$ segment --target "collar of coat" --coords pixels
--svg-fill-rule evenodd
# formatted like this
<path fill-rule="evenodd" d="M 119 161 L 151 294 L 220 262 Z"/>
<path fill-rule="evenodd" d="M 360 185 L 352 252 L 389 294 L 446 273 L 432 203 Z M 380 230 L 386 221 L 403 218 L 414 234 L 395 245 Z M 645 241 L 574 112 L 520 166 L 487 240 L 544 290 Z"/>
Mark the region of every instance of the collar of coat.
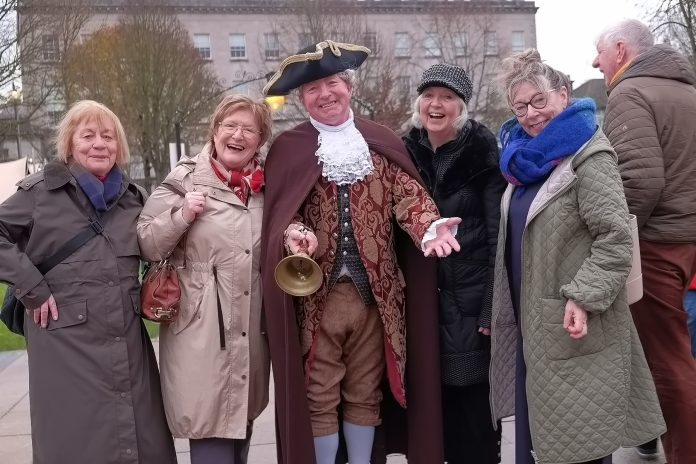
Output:
<path fill-rule="evenodd" d="M 30 178 L 36 176 L 36 180 L 43 178 L 45 186 L 47 190 L 56 190 L 61 188 L 67 184 L 77 185 L 77 182 L 70 172 L 67 165 L 61 161 L 51 161 L 45 165 L 43 170 L 39 173 L 33 174 Z M 141 195 L 143 202 L 147 197 L 147 193 L 143 188 L 134 183 L 126 173 L 122 171 L 122 183 L 117 196 L 121 196 L 127 189 L 137 195 Z"/>
<path fill-rule="evenodd" d="M 590 139 L 574 154 L 565 158 L 551 173 L 548 178 L 541 187 L 531 204 L 527 215 L 525 227 L 529 224 L 537 214 L 561 192 L 565 190 L 576 178 L 575 170 L 581 164 L 590 157 L 600 152 L 609 152 L 616 160 L 616 155 L 608 140 L 601 130 L 598 128 Z M 509 210 L 509 205 L 515 186 L 510 183 L 504 193 L 501 203 L 501 215 L 506 218 Z"/>
<path fill-rule="evenodd" d="M 440 184 L 434 185 L 436 175 L 431 157 L 438 155 L 420 141 L 427 136 L 425 129 L 412 128 L 408 135 L 404 137 L 404 141 L 416 164 L 425 179 L 432 187 L 436 187 L 437 193 L 447 195 L 460 189 L 481 174 L 493 169 L 498 169 L 498 146 L 495 136 L 486 127 L 474 120 L 471 120 L 471 128 L 465 135 L 449 142 L 437 149 L 458 151 L 458 155 L 455 162 L 446 172 Z"/>

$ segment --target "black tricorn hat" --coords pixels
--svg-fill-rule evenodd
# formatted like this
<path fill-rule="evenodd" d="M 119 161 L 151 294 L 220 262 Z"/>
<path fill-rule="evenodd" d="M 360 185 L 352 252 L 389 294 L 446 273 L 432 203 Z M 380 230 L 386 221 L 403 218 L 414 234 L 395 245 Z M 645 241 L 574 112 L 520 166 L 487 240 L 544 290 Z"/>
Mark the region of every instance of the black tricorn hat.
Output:
<path fill-rule="evenodd" d="M 369 49 L 362 46 L 325 40 L 288 57 L 280 64 L 279 68 L 269 80 L 263 90 L 264 95 L 286 95 L 292 90 L 304 84 L 350 69 L 357 69 L 371 53 Z"/>

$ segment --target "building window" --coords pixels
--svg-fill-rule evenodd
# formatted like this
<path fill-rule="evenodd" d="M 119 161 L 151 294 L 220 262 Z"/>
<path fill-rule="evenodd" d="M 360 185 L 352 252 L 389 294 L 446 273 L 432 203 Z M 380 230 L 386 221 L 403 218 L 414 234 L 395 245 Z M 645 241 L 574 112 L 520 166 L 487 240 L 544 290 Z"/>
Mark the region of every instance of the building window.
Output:
<path fill-rule="evenodd" d="M 233 89 L 232 91 L 234 94 L 249 95 L 249 82 L 243 81 L 245 80 L 241 80 L 239 81 L 235 81 L 235 83 L 232 87 Z"/>
<path fill-rule="evenodd" d="M 466 32 L 459 32 L 454 34 L 453 39 L 454 53 L 456 57 L 465 57 L 468 53 L 468 38 Z"/>
<path fill-rule="evenodd" d="M 394 57 L 411 57 L 411 38 L 409 33 L 403 32 L 395 32 L 395 46 Z"/>
<path fill-rule="evenodd" d="M 411 92 L 411 77 L 407 75 L 402 76 L 398 76 L 396 80 L 396 91 L 400 94 L 404 94 L 409 95 Z"/>
<path fill-rule="evenodd" d="M 440 41 L 438 33 L 434 32 L 426 33 L 424 41 L 425 57 L 441 57 L 441 50 Z"/>
<path fill-rule="evenodd" d="M 280 58 L 280 48 L 279 37 L 278 33 L 264 33 L 265 51 L 265 60 L 274 60 Z"/>
<path fill-rule="evenodd" d="M 58 125 L 64 113 L 66 105 L 62 96 L 52 93 L 47 96 L 46 101 L 46 114 L 50 125 L 54 126 Z"/>
<path fill-rule="evenodd" d="M 378 52 L 377 48 L 378 46 L 377 39 L 377 32 L 365 32 L 363 38 L 364 46 L 368 48 L 372 51 L 372 56 L 376 56 Z"/>
<path fill-rule="evenodd" d="M 525 42 L 524 31 L 512 31 L 511 51 L 514 53 L 518 52 L 522 52 L 525 48 Z"/>
<path fill-rule="evenodd" d="M 58 39 L 57 35 L 54 34 L 42 35 L 42 55 L 43 61 L 55 62 L 59 60 L 59 46 Z"/>
<path fill-rule="evenodd" d="M 229 35 L 230 59 L 246 59 L 246 43 L 245 34 L 241 33 L 233 33 Z"/>
<path fill-rule="evenodd" d="M 301 50 L 310 47 L 315 44 L 313 42 L 311 33 L 307 32 L 301 32 L 299 33 L 298 34 L 298 49 Z"/>
<path fill-rule="evenodd" d="M 205 60 L 211 60 L 211 42 L 209 34 L 194 34 L 193 36 L 194 46 L 197 50 L 201 58 Z"/>
<path fill-rule="evenodd" d="M 496 31 L 484 31 L 484 55 L 498 55 L 498 44 Z"/>

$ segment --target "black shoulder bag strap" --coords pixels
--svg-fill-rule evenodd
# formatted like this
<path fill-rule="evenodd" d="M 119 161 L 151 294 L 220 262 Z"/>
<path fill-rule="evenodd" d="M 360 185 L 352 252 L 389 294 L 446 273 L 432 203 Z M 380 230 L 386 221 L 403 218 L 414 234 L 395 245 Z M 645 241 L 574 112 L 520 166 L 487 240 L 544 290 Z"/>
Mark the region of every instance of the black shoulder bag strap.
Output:
<path fill-rule="evenodd" d="M 85 213 L 90 223 L 89 227 L 81 231 L 66 243 L 56 252 L 35 267 L 44 275 L 61 262 L 71 255 L 92 238 L 99 234 L 103 233 L 104 228 L 98 218 L 92 218 L 89 214 Z M 20 335 L 24 335 L 23 325 L 24 321 L 24 305 L 18 300 L 14 294 L 14 286 L 7 288 L 0 312 L 0 320 L 5 323 L 10 331 Z M 77 207 L 84 212 L 80 202 L 76 195 L 76 190 L 80 187 L 76 186 L 74 190 L 67 186 L 66 192 Z"/>

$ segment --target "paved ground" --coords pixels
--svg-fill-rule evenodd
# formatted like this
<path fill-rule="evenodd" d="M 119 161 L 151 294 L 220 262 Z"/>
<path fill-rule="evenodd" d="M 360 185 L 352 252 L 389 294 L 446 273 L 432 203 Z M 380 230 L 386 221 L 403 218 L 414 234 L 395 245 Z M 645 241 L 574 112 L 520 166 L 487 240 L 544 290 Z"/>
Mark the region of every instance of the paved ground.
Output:
<path fill-rule="evenodd" d="M 28 391 L 27 355 L 24 351 L 0 352 L 0 464 L 31 464 L 31 444 Z M 250 464 L 276 464 L 275 454 L 273 409 L 271 404 L 256 422 L 249 459 Z M 502 464 L 514 464 L 513 419 L 504 422 L 503 431 Z M 614 456 L 613 464 L 643 464 L 648 462 L 639 459 L 633 449 L 620 449 Z M 177 440 L 176 445 L 179 464 L 190 464 L 187 440 Z M 407 461 L 401 456 L 393 456 L 388 459 L 389 464 L 403 464 Z M 650 461 L 656 463 L 664 463 L 664 459 Z"/>

